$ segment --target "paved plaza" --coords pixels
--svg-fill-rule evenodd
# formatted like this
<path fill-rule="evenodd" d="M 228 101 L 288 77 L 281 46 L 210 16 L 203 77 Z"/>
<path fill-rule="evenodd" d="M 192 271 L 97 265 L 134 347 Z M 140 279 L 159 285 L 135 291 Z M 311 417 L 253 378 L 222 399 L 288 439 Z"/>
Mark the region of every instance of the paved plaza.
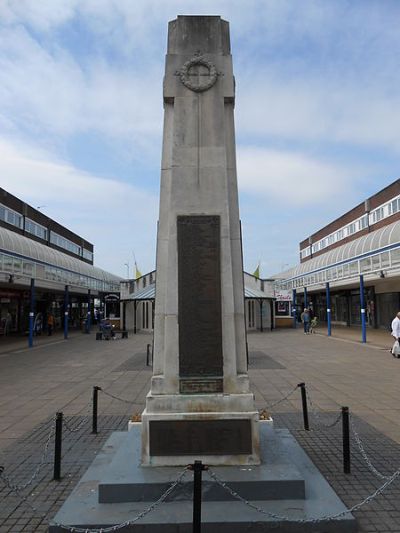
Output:
<path fill-rule="evenodd" d="M 0 464 L 5 467 L 4 474 L 16 485 L 22 486 L 30 481 L 38 465 L 44 464 L 29 485 L 20 489 L 18 495 L 0 479 L 0 532 L 45 532 L 47 526 L 43 513 L 53 516 L 113 429 L 125 430 L 129 416 L 142 411 L 152 371 L 146 365 L 146 346 L 152 339 L 150 335 L 131 335 L 128 340 L 96 341 L 94 332 L 89 335 L 75 333 L 65 342 L 61 336 L 39 339 L 34 349 L 27 349 L 25 340 L 0 346 Z M 305 335 L 300 329 L 248 334 L 250 360 L 249 373 L 258 408 L 271 411 L 277 427 L 288 427 L 348 507 L 358 504 L 386 481 L 374 474 L 359 452 L 356 443 L 352 441 L 352 474 L 342 474 L 341 459 L 341 424 L 336 422 L 341 406 L 348 405 L 368 456 L 381 475 L 387 476 L 399 468 L 400 434 L 400 421 L 398 400 L 400 361 L 389 355 L 390 335 L 381 334 L 364 346 L 349 334 L 346 339 L 328 338 L 323 334 Z M 400 480 L 396 479 L 382 494 L 356 512 L 361 531 L 400 532 Z M 55 411 L 63 411 L 69 429 L 64 428 L 62 478 L 60 482 L 52 481 L 53 441 L 52 430 Z M 296 384 L 305 381 L 313 404 L 310 414 L 311 432 L 303 431 L 300 394 Z M 99 398 L 99 435 L 91 435 L 90 404 L 93 385 L 102 387 Z M 47 456 L 42 455 L 47 441 L 49 450 Z"/>

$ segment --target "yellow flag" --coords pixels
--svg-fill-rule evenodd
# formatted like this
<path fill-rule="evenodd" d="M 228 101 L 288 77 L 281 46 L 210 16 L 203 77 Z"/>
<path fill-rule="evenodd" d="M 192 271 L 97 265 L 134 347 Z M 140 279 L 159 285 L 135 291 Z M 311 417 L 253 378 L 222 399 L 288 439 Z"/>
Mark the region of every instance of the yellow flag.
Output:
<path fill-rule="evenodd" d="M 136 260 L 135 262 L 135 268 L 136 272 L 135 275 L 135 279 L 137 279 L 141 277 L 142 277 L 142 275 L 137 266 Z"/>
<path fill-rule="evenodd" d="M 253 274 L 253 276 L 257 278 L 258 280 L 260 276 L 260 263 L 259 263 L 256 269 Z"/>

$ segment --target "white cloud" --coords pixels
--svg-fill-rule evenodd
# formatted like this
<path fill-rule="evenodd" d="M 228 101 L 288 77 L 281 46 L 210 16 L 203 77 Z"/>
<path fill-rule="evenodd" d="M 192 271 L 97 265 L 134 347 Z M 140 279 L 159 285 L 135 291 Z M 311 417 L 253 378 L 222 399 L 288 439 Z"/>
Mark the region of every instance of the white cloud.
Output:
<path fill-rule="evenodd" d="M 0 97 L 2 112 L 6 117 L 11 117 L 18 126 L 27 130 L 66 136 L 85 131 L 96 131 L 110 137 L 134 137 L 136 141 L 142 136 L 160 135 L 162 121 L 161 71 L 150 65 L 143 71 L 134 70 L 128 66 L 116 66 L 106 63 L 103 59 L 94 58 L 87 68 L 83 69 L 69 52 L 64 49 L 54 46 L 52 50 L 44 48 L 22 27 L 3 29 L 0 50 Z"/>
<path fill-rule="evenodd" d="M 239 188 L 243 191 L 275 201 L 281 202 L 286 206 L 290 205 L 299 207 L 313 204 L 313 202 L 325 202 L 352 192 L 348 182 L 351 173 L 352 180 L 359 177 L 359 170 L 353 169 L 346 169 L 339 166 L 327 163 L 300 153 L 272 150 L 254 147 L 238 147 L 238 170 Z"/>
<path fill-rule="evenodd" d="M 154 267 L 155 234 L 156 228 L 158 199 L 153 195 L 132 185 L 114 180 L 101 178 L 82 171 L 62 161 L 55 160 L 48 154 L 33 147 L 0 140 L 0 162 L 1 186 L 34 207 L 45 204 L 42 212 L 88 240 L 95 245 L 95 262 L 97 266 L 124 276 L 127 268 L 123 264 L 123 258 L 132 259 L 132 251 L 136 250 L 137 259 L 147 270 Z"/>
<path fill-rule="evenodd" d="M 236 108 L 238 128 L 242 136 L 246 134 L 271 137 L 275 139 L 285 139 L 307 141 L 316 141 L 320 143 L 342 142 L 349 145 L 380 146 L 400 151 L 400 96 L 386 88 L 382 89 L 372 82 L 368 87 L 362 87 L 345 80 L 331 79 L 299 78 L 284 80 L 276 73 L 270 73 L 264 76 L 248 75 L 243 78 L 238 90 L 238 102 Z"/>

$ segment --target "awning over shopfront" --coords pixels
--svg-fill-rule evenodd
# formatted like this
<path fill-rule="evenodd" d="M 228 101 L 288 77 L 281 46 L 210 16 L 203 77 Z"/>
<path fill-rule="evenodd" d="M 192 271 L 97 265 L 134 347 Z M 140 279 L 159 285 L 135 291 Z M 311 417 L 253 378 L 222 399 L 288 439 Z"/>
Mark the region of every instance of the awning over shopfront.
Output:
<path fill-rule="evenodd" d="M 153 283 L 141 289 L 136 292 L 129 295 L 124 301 L 151 301 L 155 300 L 155 283 Z M 259 290 L 252 288 L 245 287 L 244 291 L 244 295 L 245 299 L 270 299 L 270 296 L 263 292 Z"/>

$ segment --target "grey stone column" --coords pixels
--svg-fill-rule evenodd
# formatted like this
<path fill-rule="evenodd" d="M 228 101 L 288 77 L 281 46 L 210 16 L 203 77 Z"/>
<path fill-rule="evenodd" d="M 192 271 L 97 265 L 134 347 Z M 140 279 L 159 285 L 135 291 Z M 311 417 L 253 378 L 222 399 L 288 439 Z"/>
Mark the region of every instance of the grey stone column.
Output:
<path fill-rule="evenodd" d="M 168 456 L 169 442 L 165 443 L 165 455 L 152 456 L 150 423 L 156 421 L 191 421 L 190 430 L 199 436 L 195 420 L 220 420 L 226 436 L 247 438 L 249 432 L 251 446 L 239 448 L 231 453 L 210 455 L 209 450 L 203 450 L 209 464 L 258 463 L 258 417 L 250 391 L 247 371 L 244 310 L 243 270 L 235 154 L 234 111 L 235 88 L 230 50 L 229 25 L 218 16 L 181 16 L 169 23 L 168 46 L 164 84 L 164 129 L 161 176 L 160 207 L 157 243 L 157 275 L 155 313 L 153 375 L 143 417 L 143 464 L 187 464 L 188 457 Z M 193 275 L 193 287 L 187 287 L 184 268 L 193 270 L 198 263 L 198 275 Z M 184 289 L 195 296 L 193 300 L 201 302 L 201 309 L 191 307 L 190 298 L 182 298 Z M 193 337 L 193 354 L 188 353 L 188 341 Z M 210 318 L 214 312 L 216 318 L 214 325 Z M 212 427 L 203 424 L 206 433 Z M 204 354 L 204 368 L 200 362 Z M 187 236 L 193 235 L 192 243 Z M 222 362 L 218 368 L 218 357 Z"/>

